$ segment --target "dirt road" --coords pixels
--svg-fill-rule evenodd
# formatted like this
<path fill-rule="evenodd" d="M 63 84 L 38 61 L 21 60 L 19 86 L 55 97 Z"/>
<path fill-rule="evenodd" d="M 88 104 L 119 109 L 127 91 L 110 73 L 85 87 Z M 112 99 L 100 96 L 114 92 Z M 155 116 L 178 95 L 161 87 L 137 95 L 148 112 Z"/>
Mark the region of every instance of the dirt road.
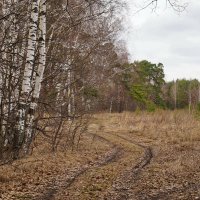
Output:
<path fill-rule="evenodd" d="M 130 200 L 165 200 L 178 199 L 187 200 L 200 199 L 200 143 L 192 141 L 181 142 L 168 142 L 164 142 L 158 137 L 148 137 L 148 128 L 143 134 L 139 131 L 131 132 L 124 130 L 117 130 L 116 126 L 110 127 L 112 125 L 107 123 L 101 124 L 98 120 L 97 124 L 92 125 L 90 131 L 111 141 L 122 148 L 123 154 L 112 164 L 108 163 L 103 169 L 101 167 L 90 170 L 76 180 L 71 188 L 69 188 L 68 199 L 87 199 Z M 107 181 L 105 186 L 105 179 L 110 176 L 111 171 L 114 174 L 112 178 Z M 112 170 L 104 172 L 111 167 Z"/>

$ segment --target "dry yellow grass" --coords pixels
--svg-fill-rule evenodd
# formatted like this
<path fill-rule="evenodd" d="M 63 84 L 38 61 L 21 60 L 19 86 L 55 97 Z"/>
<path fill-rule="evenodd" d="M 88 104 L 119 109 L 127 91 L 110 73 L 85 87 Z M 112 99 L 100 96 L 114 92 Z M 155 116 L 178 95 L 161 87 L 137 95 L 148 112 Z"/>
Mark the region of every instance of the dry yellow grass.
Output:
<path fill-rule="evenodd" d="M 194 117 L 194 116 L 183 110 L 179 111 L 165 111 L 161 110 L 153 113 L 145 112 L 133 113 L 127 112 L 120 114 L 115 113 L 113 114 L 100 114 L 95 116 L 105 122 L 109 120 L 109 127 L 105 127 L 108 129 L 122 131 L 128 131 L 135 134 L 147 137 L 147 138 L 160 140 L 163 142 L 170 142 L 174 143 L 185 142 L 191 142 L 200 141 L 200 121 Z"/>
<path fill-rule="evenodd" d="M 129 139 L 133 139 L 139 143 L 152 147 L 154 156 L 153 160 L 146 170 L 144 170 L 137 184 L 137 187 L 134 188 L 134 192 L 152 196 L 158 199 L 162 199 L 162 193 L 168 195 L 169 199 L 200 199 L 200 194 L 197 189 L 200 175 L 199 170 L 200 160 L 199 156 L 200 148 L 200 121 L 193 115 L 188 114 L 188 112 L 183 110 L 179 111 L 163 111 L 161 110 L 154 113 L 141 112 L 139 113 L 130 113 L 128 112 L 120 114 L 104 114 L 104 113 L 96 115 L 96 120 L 100 120 L 104 131 L 117 133 Z M 173 193 L 169 194 L 171 190 Z"/>

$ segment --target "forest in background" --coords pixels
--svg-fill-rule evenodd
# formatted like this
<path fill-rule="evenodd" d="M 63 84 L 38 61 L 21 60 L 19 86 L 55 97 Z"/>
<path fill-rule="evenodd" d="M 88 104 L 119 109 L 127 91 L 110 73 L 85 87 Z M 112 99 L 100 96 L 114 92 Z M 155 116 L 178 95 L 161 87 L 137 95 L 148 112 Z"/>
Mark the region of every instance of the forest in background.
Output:
<path fill-rule="evenodd" d="M 119 73 L 116 79 L 115 84 L 115 89 L 111 88 L 110 91 L 114 91 L 113 92 L 110 97 L 110 111 L 120 112 L 125 111 L 145 110 L 150 111 L 154 111 L 159 108 L 162 109 L 168 109 L 172 110 L 179 109 L 189 109 L 189 112 L 199 109 L 200 95 L 200 82 L 196 79 L 192 79 L 188 80 L 184 79 L 179 79 L 172 81 L 165 81 L 164 67 L 162 63 L 155 64 L 145 60 L 142 61 L 136 61 L 133 63 L 127 63 L 123 64 L 118 68 L 121 68 L 121 73 Z M 113 101 L 115 106 L 112 106 Z"/>
<path fill-rule="evenodd" d="M 157 108 L 170 109 L 188 108 L 190 110 L 198 108 L 199 99 L 199 82 L 195 80 L 179 80 L 166 83 L 164 79 L 163 63 L 154 64 L 148 61 L 137 61 L 129 63 L 129 56 L 124 42 L 117 39 L 123 29 L 121 21 L 122 17 L 118 15 L 125 8 L 123 2 L 115 0 L 75 0 L 71 1 L 65 0 L 56 1 L 52 0 L 5 0 L 0 3 L 0 66 L 0 157 L 1 163 L 7 163 L 31 153 L 33 148 L 32 143 L 36 137 L 42 135 L 49 143 L 53 152 L 59 148 L 66 149 L 77 146 L 80 141 L 82 133 L 86 131 L 90 114 L 98 112 L 117 112 L 141 110 L 153 111 Z"/>

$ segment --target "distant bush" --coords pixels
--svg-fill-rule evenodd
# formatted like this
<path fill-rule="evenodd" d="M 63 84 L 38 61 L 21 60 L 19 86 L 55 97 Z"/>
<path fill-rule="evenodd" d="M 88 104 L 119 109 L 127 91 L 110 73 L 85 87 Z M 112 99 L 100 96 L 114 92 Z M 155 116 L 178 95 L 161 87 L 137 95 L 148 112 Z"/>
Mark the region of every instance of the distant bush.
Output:
<path fill-rule="evenodd" d="M 155 112 L 156 110 L 156 105 L 152 102 L 148 102 L 147 104 L 147 108 L 146 108 L 148 112 Z"/>

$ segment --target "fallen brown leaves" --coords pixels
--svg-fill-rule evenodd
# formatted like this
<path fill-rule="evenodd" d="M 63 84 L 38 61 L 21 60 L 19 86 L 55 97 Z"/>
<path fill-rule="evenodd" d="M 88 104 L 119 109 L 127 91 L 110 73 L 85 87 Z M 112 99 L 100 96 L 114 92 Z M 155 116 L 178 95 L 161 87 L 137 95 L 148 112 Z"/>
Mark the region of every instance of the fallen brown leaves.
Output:
<path fill-rule="evenodd" d="M 19 199 L 35 199 L 43 193 L 45 189 L 51 185 L 53 186 L 55 181 L 61 178 L 69 176 L 73 176 L 73 171 L 77 171 L 84 165 L 86 165 L 97 159 L 110 148 L 109 145 L 95 140 L 95 145 L 92 136 L 84 136 L 82 140 L 78 150 L 74 151 L 69 150 L 64 152 L 51 153 L 48 151 L 45 153 L 41 153 L 39 148 L 30 156 L 26 158 L 16 161 L 10 165 L 5 165 L 0 168 L 0 199 L 4 200 Z"/>

